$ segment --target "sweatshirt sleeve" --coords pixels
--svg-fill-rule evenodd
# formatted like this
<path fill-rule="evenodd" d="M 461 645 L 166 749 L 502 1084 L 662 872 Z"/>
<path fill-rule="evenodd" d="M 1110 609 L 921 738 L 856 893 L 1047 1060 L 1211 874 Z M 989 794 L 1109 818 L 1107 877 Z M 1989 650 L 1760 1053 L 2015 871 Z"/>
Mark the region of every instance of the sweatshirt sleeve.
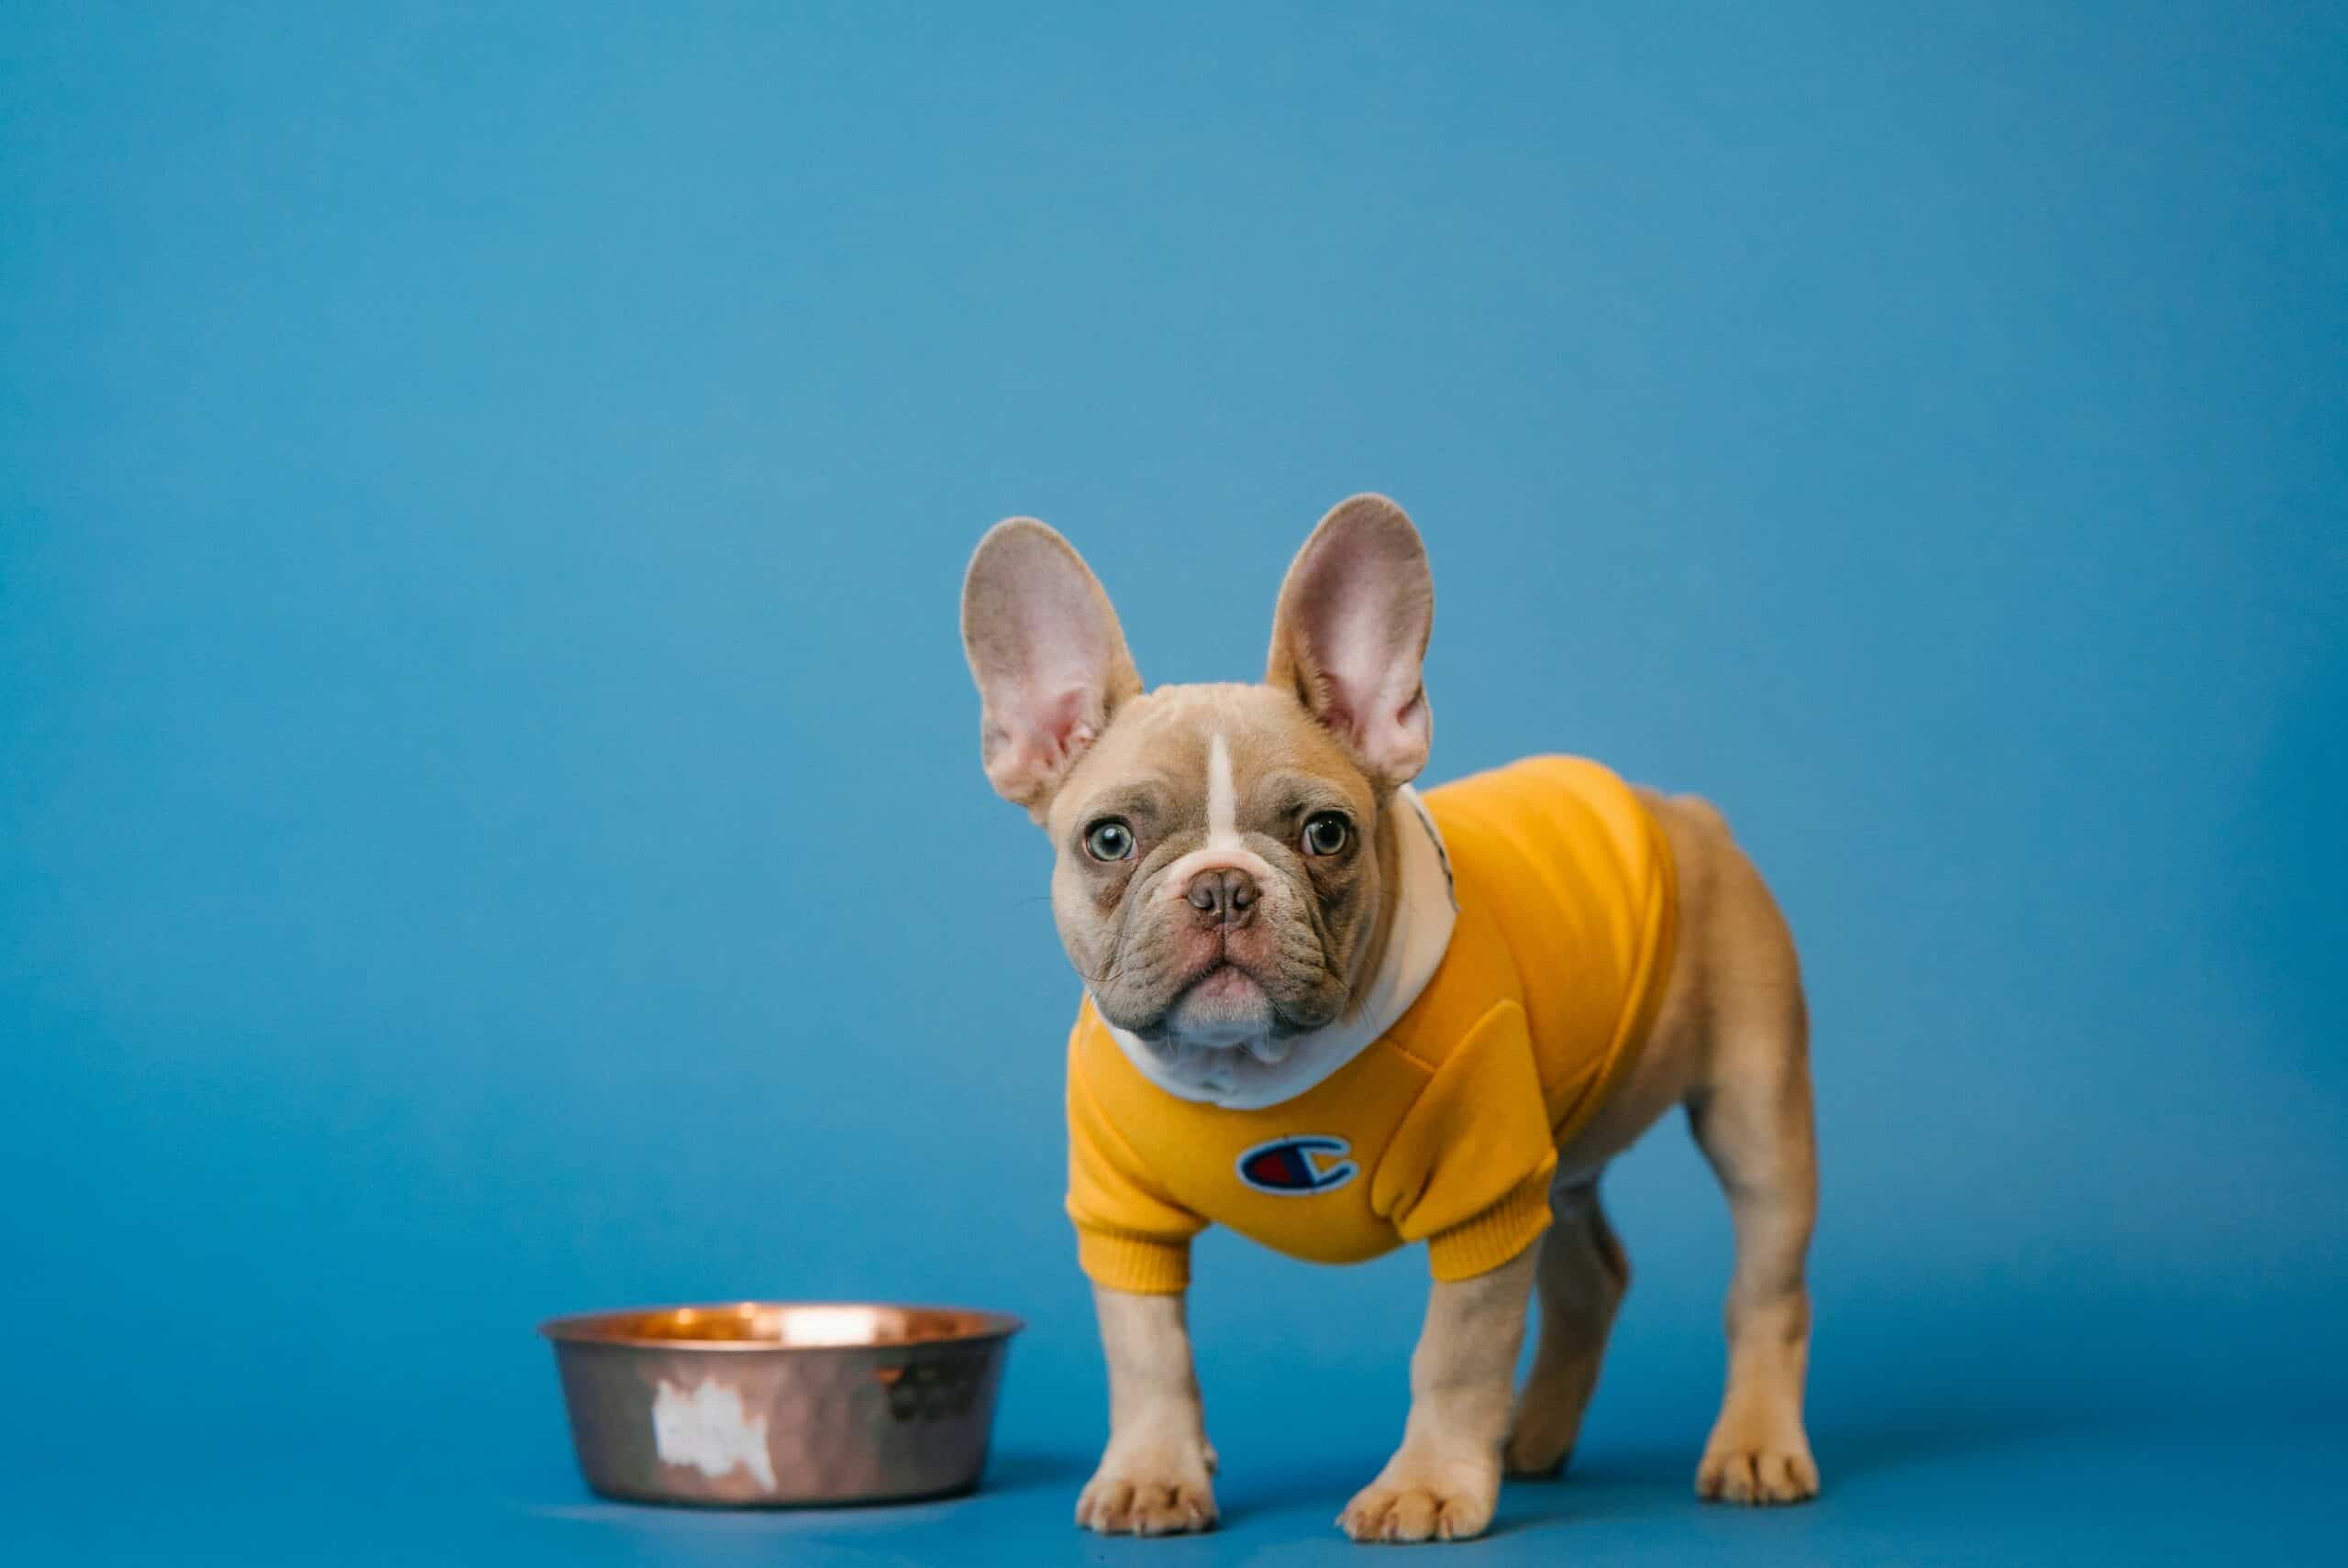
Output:
<path fill-rule="evenodd" d="M 1207 1222 L 1162 1194 L 1140 1174 L 1140 1163 L 1102 1111 L 1085 1084 L 1078 1052 L 1072 1043 L 1068 1072 L 1069 1174 L 1066 1209 L 1078 1232 L 1080 1266 L 1097 1284 L 1113 1290 L 1147 1294 L 1177 1294 L 1188 1287 L 1190 1243 Z"/>
<path fill-rule="evenodd" d="M 1531 1043 L 1521 1005 L 1507 999 L 1494 1006 L 1438 1068 L 1398 1130 L 1374 1176 L 1373 1207 L 1390 1218 L 1405 1242 L 1427 1240 L 1431 1270 L 1438 1281 L 1464 1280 L 1502 1265 L 1518 1256 L 1550 1223 L 1547 1192 L 1556 1158 Z"/>

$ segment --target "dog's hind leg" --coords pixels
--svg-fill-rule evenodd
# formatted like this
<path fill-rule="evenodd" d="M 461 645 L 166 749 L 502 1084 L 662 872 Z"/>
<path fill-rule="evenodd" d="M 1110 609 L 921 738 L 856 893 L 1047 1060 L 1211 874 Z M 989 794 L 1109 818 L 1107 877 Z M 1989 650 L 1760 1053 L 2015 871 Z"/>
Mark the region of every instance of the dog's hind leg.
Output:
<path fill-rule="evenodd" d="M 1504 1456 L 1508 1474 L 1518 1476 L 1548 1476 L 1557 1474 L 1568 1462 L 1598 1377 L 1608 1337 L 1629 1283 L 1629 1261 L 1601 1207 L 1595 1180 L 1553 1190 L 1550 1200 L 1555 1222 L 1542 1239 L 1535 1276 L 1540 1324 L 1533 1366 L 1517 1398 Z"/>
<path fill-rule="evenodd" d="M 1819 1477 L 1803 1427 L 1802 1406 L 1811 1314 L 1804 1265 L 1815 1216 L 1817 1179 L 1805 1010 L 1795 950 L 1773 900 L 1741 851 L 1716 857 L 1701 961 L 1709 965 L 1706 1065 L 1687 1102 L 1693 1134 L 1722 1186 L 1733 1218 L 1734 1257 L 1725 1311 L 1729 1370 L 1722 1405 L 1699 1468 L 1696 1489 L 1703 1497 L 1755 1504 L 1802 1501 L 1819 1491 Z"/>

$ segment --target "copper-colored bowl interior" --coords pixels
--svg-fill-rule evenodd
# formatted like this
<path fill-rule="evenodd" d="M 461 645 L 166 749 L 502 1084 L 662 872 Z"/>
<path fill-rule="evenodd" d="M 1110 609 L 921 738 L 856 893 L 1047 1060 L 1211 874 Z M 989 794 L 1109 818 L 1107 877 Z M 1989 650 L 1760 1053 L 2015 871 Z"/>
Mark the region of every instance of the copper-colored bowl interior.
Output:
<path fill-rule="evenodd" d="M 557 1342 L 770 1351 L 936 1343 L 1006 1337 L 1019 1331 L 1020 1321 L 1007 1315 L 966 1309 L 865 1304 L 739 1302 L 593 1313 L 556 1319 L 543 1325 L 540 1332 Z"/>

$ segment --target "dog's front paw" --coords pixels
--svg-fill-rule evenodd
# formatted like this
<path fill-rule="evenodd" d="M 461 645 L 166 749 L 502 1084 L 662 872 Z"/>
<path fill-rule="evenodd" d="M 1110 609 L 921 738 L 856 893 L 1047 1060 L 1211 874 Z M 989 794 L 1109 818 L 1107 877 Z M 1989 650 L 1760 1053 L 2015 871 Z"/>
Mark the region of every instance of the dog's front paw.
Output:
<path fill-rule="evenodd" d="M 1398 1454 L 1378 1479 L 1355 1496 L 1337 1520 L 1339 1527 L 1356 1542 L 1416 1542 L 1470 1539 L 1483 1532 L 1493 1518 L 1500 1476 L 1491 1463 L 1450 1463 Z"/>
<path fill-rule="evenodd" d="M 1187 1444 L 1171 1444 L 1121 1452 L 1113 1445 L 1078 1498 L 1075 1523 L 1101 1534 L 1166 1535 L 1213 1529 L 1218 1517 L 1210 1478 L 1215 1462 L 1212 1449 Z"/>
<path fill-rule="evenodd" d="M 1704 1499 L 1755 1505 L 1797 1503 L 1816 1496 L 1821 1487 L 1819 1471 L 1798 1419 L 1791 1422 L 1732 1418 L 1725 1413 L 1711 1436 L 1699 1468 L 1695 1490 Z"/>

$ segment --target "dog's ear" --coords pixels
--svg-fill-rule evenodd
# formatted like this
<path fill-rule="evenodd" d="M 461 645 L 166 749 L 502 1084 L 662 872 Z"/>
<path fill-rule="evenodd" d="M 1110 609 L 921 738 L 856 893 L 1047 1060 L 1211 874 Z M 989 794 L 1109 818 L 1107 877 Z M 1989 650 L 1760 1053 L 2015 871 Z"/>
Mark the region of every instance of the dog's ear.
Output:
<path fill-rule="evenodd" d="M 989 780 L 1002 795 L 1039 816 L 1077 758 L 1103 730 L 1115 709 L 1143 688 L 1111 602 L 1093 572 L 1061 536 L 1037 520 L 1013 517 L 998 524 L 982 538 L 968 568 L 962 593 L 961 627 L 965 651 L 982 701 L 982 760 Z"/>
<path fill-rule="evenodd" d="M 1376 786 L 1391 789 L 1415 777 L 1426 763 L 1431 741 L 1431 715 L 1423 686 L 1422 667 L 1432 627 L 1434 584 L 1420 534 L 1401 508 L 1382 496 L 1363 493 L 1343 502 L 1324 517 L 1291 564 L 1278 600 L 1266 680 L 1291 691 L 1346 745 Z"/>

